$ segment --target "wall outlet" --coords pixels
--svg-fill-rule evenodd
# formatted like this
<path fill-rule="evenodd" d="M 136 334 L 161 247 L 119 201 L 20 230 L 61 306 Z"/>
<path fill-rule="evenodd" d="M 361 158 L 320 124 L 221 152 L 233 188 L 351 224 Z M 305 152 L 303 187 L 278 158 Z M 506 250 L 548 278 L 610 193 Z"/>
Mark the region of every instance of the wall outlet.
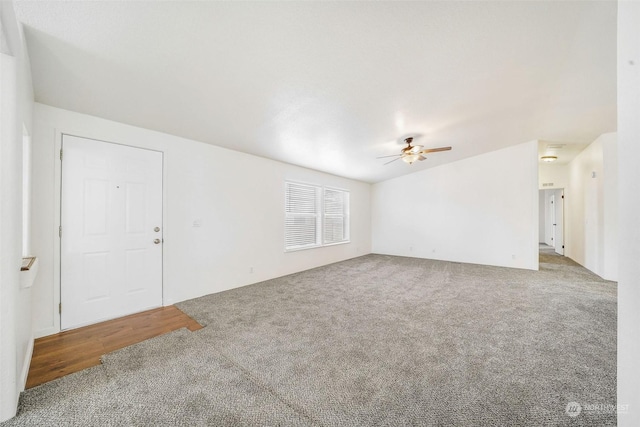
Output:
<path fill-rule="evenodd" d="M 410 246 L 409 249 L 410 252 L 414 251 L 413 250 L 413 246 Z"/>
<path fill-rule="evenodd" d="M 254 267 L 250 267 L 249 269 L 249 273 L 254 273 Z"/>

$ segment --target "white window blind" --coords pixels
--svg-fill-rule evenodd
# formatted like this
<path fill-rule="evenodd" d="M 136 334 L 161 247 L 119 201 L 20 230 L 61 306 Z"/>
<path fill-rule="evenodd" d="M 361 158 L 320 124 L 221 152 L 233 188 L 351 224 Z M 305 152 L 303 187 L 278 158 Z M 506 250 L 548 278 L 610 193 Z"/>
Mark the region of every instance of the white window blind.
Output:
<path fill-rule="evenodd" d="M 291 182 L 285 182 L 285 250 L 296 250 L 347 242 L 349 241 L 349 192 L 344 190 L 325 188 L 321 186 Z"/>
<path fill-rule="evenodd" d="M 323 205 L 324 209 L 323 220 L 323 243 L 328 244 L 343 242 L 348 240 L 348 213 L 349 193 L 345 191 L 341 190 L 325 188 L 324 190 Z"/>
<path fill-rule="evenodd" d="M 286 182 L 286 191 L 285 211 L 286 215 L 285 224 L 285 249 L 289 250 L 306 248 L 319 245 L 319 235 L 320 227 L 319 207 L 320 203 L 319 196 L 319 188 L 313 186 L 289 182 Z"/>

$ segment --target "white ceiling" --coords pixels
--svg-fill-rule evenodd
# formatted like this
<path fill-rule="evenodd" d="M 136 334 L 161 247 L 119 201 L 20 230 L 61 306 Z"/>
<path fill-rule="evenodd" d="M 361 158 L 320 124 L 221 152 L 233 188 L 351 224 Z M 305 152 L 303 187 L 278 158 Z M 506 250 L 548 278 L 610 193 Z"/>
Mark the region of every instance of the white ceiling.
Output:
<path fill-rule="evenodd" d="M 616 3 L 591 1 L 557 2 L 186 2 L 170 1 L 122 2 L 71 1 L 17 1 L 15 6 L 19 19 L 24 23 L 37 101 L 55 106 L 369 182 L 376 182 L 470 156 L 535 139 L 587 144 L 603 133 L 616 130 Z M 410 166 L 399 161 L 383 166 L 384 160 L 375 157 L 398 153 L 405 135 L 422 135 L 417 142 L 428 147 L 451 145 L 453 151 L 431 154 L 427 160 Z"/>
<path fill-rule="evenodd" d="M 545 163 L 541 158 L 544 156 L 555 156 L 557 159 L 549 164 L 558 165 L 562 165 L 570 163 L 573 159 L 585 149 L 590 144 L 581 144 L 577 143 L 571 144 L 560 143 L 545 141 L 539 141 L 538 150 L 539 163 Z"/>

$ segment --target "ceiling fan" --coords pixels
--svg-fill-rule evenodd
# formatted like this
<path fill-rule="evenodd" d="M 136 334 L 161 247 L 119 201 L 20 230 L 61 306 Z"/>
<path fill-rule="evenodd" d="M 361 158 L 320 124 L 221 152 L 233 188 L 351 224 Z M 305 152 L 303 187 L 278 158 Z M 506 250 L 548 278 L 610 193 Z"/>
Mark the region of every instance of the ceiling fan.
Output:
<path fill-rule="evenodd" d="M 425 154 L 435 152 L 446 151 L 451 150 L 452 147 L 442 147 L 436 148 L 426 149 L 421 145 L 412 145 L 413 137 L 404 138 L 404 142 L 408 145 L 402 149 L 400 154 L 379 157 L 377 158 L 381 158 L 398 157 L 384 164 L 385 165 L 391 163 L 401 158 L 405 163 L 411 164 L 416 161 L 421 161 L 426 160 L 426 157 L 422 155 Z"/>

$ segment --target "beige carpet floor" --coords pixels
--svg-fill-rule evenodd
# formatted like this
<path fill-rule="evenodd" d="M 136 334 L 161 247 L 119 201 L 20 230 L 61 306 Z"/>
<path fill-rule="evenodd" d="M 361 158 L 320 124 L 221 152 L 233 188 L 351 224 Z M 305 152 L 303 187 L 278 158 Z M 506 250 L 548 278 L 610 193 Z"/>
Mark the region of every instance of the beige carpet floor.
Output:
<path fill-rule="evenodd" d="M 27 391 L 21 398 L 20 414 L 6 426 L 49 425 L 312 425 L 336 426 L 405 425 L 510 425 L 616 425 L 616 413 L 607 408 L 616 405 L 616 284 L 602 279 L 579 266 L 555 262 L 542 262 L 540 272 L 380 255 L 366 256 L 181 303 L 179 307 L 206 327 L 198 332 L 178 331 L 104 356 L 104 364 Z M 581 412 L 572 418 L 565 409 L 572 401 L 580 405 Z"/>

